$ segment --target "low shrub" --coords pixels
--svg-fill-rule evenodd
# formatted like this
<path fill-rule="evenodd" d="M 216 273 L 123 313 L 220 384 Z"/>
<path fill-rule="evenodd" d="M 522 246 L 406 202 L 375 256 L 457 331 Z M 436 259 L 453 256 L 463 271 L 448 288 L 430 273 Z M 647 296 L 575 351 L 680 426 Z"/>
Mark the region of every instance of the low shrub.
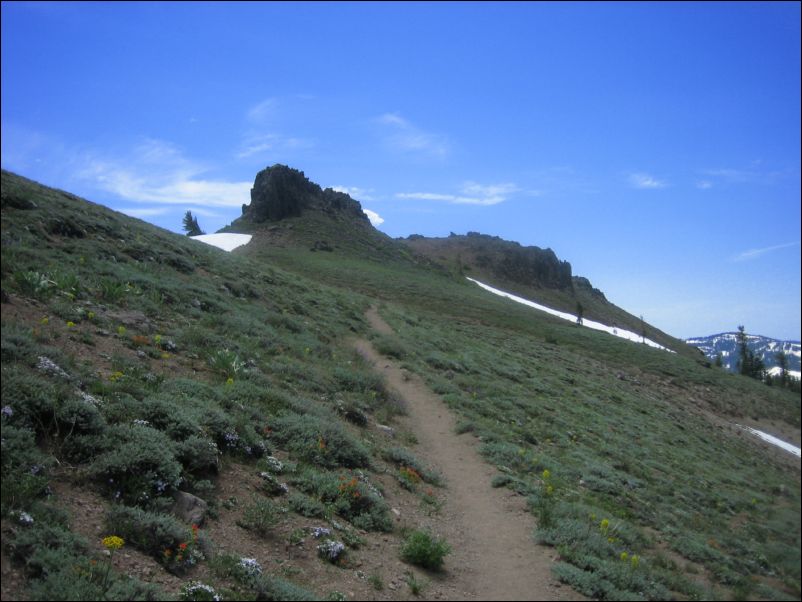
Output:
<path fill-rule="evenodd" d="M 193 435 L 182 441 L 175 443 L 175 453 L 176 457 L 183 467 L 185 471 L 196 477 L 200 477 L 217 473 L 219 466 L 219 461 L 220 451 L 216 444 L 211 440 L 197 435 Z"/>
<path fill-rule="evenodd" d="M 158 560 L 171 572 L 178 573 L 191 567 L 205 558 L 202 549 L 207 545 L 196 528 L 189 530 L 171 515 L 160 514 L 124 505 L 116 505 L 111 508 L 107 517 L 108 528 L 134 547 Z"/>
<path fill-rule="evenodd" d="M 180 484 L 182 467 L 176 458 L 172 441 L 163 433 L 148 426 L 134 424 L 111 427 L 108 437 L 113 443 L 113 447 L 99 457 L 90 468 L 90 474 L 95 477 L 113 498 L 129 504 L 148 506 L 153 498 L 167 495 Z"/>
<path fill-rule="evenodd" d="M 405 561 L 427 569 L 436 570 L 441 570 L 445 556 L 451 552 L 451 547 L 442 539 L 437 538 L 429 532 L 418 530 L 411 533 L 407 538 L 401 550 L 401 558 Z"/>
<path fill-rule="evenodd" d="M 415 480 L 415 475 L 426 482 L 435 485 L 442 485 L 442 479 L 440 475 L 427 467 L 409 451 L 400 447 L 392 447 L 382 451 L 382 458 L 402 468 L 411 469 L 414 473 L 407 472 L 407 478 L 401 477 L 402 481 L 409 483 Z"/>
<path fill-rule="evenodd" d="M 365 447 L 337 423 L 332 421 L 326 422 L 315 416 L 291 414 L 280 418 L 274 422 L 273 439 L 300 459 L 319 466 L 331 468 L 338 467 L 354 468 L 359 467 L 366 467 L 370 465 L 370 455 Z"/>
<path fill-rule="evenodd" d="M 237 521 L 237 524 L 245 529 L 253 531 L 261 535 L 267 535 L 279 524 L 287 509 L 270 500 L 254 497 L 251 503 L 244 510 L 242 518 Z"/>

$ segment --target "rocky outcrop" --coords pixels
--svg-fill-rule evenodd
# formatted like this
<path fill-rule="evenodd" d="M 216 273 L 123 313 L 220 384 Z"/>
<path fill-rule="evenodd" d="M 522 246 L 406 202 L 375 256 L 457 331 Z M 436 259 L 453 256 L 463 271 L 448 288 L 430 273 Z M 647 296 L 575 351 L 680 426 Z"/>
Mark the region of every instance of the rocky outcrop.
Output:
<path fill-rule="evenodd" d="M 251 204 L 242 206 L 243 217 L 253 222 L 277 221 L 290 217 L 298 217 L 307 211 L 314 210 L 337 216 L 343 216 L 370 223 L 360 203 L 344 193 L 336 191 L 330 188 L 324 189 L 309 180 L 303 172 L 284 165 L 277 164 L 261 171 L 257 174 L 251 193 Z"/>

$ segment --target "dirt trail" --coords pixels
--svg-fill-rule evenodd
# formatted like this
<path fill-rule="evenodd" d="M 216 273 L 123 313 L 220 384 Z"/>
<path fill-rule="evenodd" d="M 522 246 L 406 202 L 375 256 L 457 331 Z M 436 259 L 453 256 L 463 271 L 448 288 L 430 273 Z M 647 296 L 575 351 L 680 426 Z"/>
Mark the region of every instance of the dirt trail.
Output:
<path fill-rule="evenodd" d="M 557 552 L 547 548 L 536 546 L 533 541 L 534 519 L 526 510 L 524 499 L 504 488 L 492 489 L 490 482 L 497 471 L 479 457 L 475 438 L 471 434 L 455 435 L 455 419 L 441 399 L 428 388 L 420 378 L 403 370 L 398 363 L 380 355 L 367 340 L 357 340 L 355 345 L 360 354 L 373 364 L 384 377 L 389 387 L 402 397 L 408 409 L 409 426 L 418 438 L 415 454 L 427 459 L 440 471 L 446 481 L 447 491 L 442 527 L 438 526 L 438 531 L 451 544 L 453 551 L 446 559 L 449 587 L 460 599 L 473 598 L 483 600 L 577 600 L 585 598 L 569 587 L 559 584 L 549 571 Z M 372 307 L 366 314 L 371 326 L 380 333 L 391 334 L 393 330 Z"/>

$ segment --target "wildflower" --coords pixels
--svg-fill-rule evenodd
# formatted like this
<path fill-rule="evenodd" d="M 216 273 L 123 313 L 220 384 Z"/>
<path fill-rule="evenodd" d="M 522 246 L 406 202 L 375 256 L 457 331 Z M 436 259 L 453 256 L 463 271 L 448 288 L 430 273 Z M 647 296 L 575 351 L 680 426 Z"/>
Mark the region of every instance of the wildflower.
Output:
<path fill-rule="evenodd" d="M 626 551 L 622 551 L 620 555 L 620 559 L 625 562 L 629 559 L 629 556 L 627 552 Z"/>
<path fill-rule="evenodd" d="M 163 337 L 159 334 L 156 334 L 154 337 L 154 342 L 157 346 L 161 344 L 162 338 Z"/>
<path fill-rule="evenodd" d="M 43 325 L 45 326 L 49 324 L 49 318 L 46 316 L 44 316 L 40 321 L 41 325 Z"/>
<path fill-rule="evenodd" d="M 123 539 L 118 536 L 110 536 L 103 538 L 102 543 L 106 548 L 112 551 L 116 550 L 122 547 L 125 543 Z"/>
<path fill-rule="evenodd" d="M 600 530 L 604 533 L 608 532 L 609 526 L 609 520 L 605 518 L 600 523 Z"/>
<path fill-rule="evenodd" d="M 161 354 L 161 359 L 165 360 L 170 358 L 170 354 L 166 352 L 165 352 Z"/>
<path fill-rule="evenodd" d="M 126 328 L 122 325 L 117 328 L 117 332 L 120 337 L 124 336 L 126 332 Z"/>
<path fill-rule="evenodd" d="M 321 435 L 319 438 L 318 445 L 318 449 L 321 451 L 325 450 L 326 446 L 324 439 L 323 439 Z"/>
<path fill-rule="evenodd" d="M 124 373 L 120 371 L 116 371 L 110 375 L 109 378 L 110 381 L 115 382 L 120 379 L 124 377 Z"/>
<path fill-rule="evenodd" d="M 545 492 L 547 496 L 551 496 L 553 494 L 554 490 L 553 486 L 552 485 L 548 485 Z"/>
<path fill-rule="evenodd" d="M 172 550 L 168 548 L 163 551 L 163 556 L 164 554 L 165 559 L 169 559 L 172 555 Z"/>
<path fill-rule="evenodd" d="M 542 477 L 544 480 L 548 480 L 550 477 L 550 471 L 547 469 L 545 469 L 542 473 Z"/>
<path fill-rule="evenodd" d="M 191 582 L 184 586 L 181 591 L 181 599 L 184 600 L 209 599 L 215 601 L 219 601 L 223 599 L 212 587 L 201 582 Z"/>
<path fill-rule="evenodd" d="M 239 567 L 245 572 L 247 576 L 251 577 L 255 577 L 259 576 L 262 572 L 262 567 L 255 558 L 241 558 L 239 563 Z"/>
<path fill-rule="evenodd" d="M 226 381 L 226 385 L 233 385 L 234 383 L 234 381 L 232 377 L 228 377 Z"/>
<path fill-rule="evenodd" d="M 0 414 L 2 414 L 2 416 L 6 418 L 10 418 L 13 414 L 14 413 L 12 408 L 8 405 L 4 406 L 3 406 L 2 410 L 0 410 Z"/>
<path fill-rule="evenodd" d="M 638 555 L 633 554 L 630 559 L 631 565 L 633 569 L 637 569 L 639 565 L 639 560 L 640 560 Z"/>
<path fill-rule="evenodd" d="M 75 327 L 75 323 L 72 321 L 67 321 L 66 326 L 68 327 L 66 328 L 71 328 Z"/>
<path fill-rule="evenodd" d="M 20 525 L 28 526 L 34 523 L 33 517 L 28 513 L 24 511 L 16 511 L 12 512 L 12 516 L 15 516 Z"/>
<path fill-rule="evenodd" d="M 179 544 L 179 549 L 180 547 L 181 551 L 185 551 L 186 550 L 188 545 L 186 542 L 183 542 Z"/>
<path fill-rule="evenodd" d="M 87 316 L 89 320 L 93 320 L 94 319 L 96 315 L 95 312 L 91 311 L 89 311 L 87 315 Z"/>
<path fill-rule="evenodd" d="M 338 541 L 328 540 L 317 546 L 318 554 L 322 557 L 331 562 L 337 561 L 345 550 L 344 544 Z"/>
<path fill-rule="evenodd" d="M 313 536 L 317 539 L 323 536 L 327 536 L 331 534 L 330 529 L 323 527 L 314 527 L 312 531 Z"/>

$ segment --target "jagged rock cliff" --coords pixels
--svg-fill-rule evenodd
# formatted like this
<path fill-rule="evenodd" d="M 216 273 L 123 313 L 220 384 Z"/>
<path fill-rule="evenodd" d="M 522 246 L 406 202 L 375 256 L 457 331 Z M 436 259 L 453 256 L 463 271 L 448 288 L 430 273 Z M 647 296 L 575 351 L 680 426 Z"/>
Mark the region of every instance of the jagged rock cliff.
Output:
<path fill-rule="evenodd" d="M 328 214 L 345 216 L 369 223 L 360 203 L 344 193 L 336 191 L 330 188 L 324 189 L 309 180 L 303 172 L 284 165 L 276 164 L 261 171 L 257 174 L 251 193 L 251 203 L 242 207 L 243 217 L 255 223 L 281 220 L 288 217 L 297 217 L 310 210 L 320 211 Z"/>

